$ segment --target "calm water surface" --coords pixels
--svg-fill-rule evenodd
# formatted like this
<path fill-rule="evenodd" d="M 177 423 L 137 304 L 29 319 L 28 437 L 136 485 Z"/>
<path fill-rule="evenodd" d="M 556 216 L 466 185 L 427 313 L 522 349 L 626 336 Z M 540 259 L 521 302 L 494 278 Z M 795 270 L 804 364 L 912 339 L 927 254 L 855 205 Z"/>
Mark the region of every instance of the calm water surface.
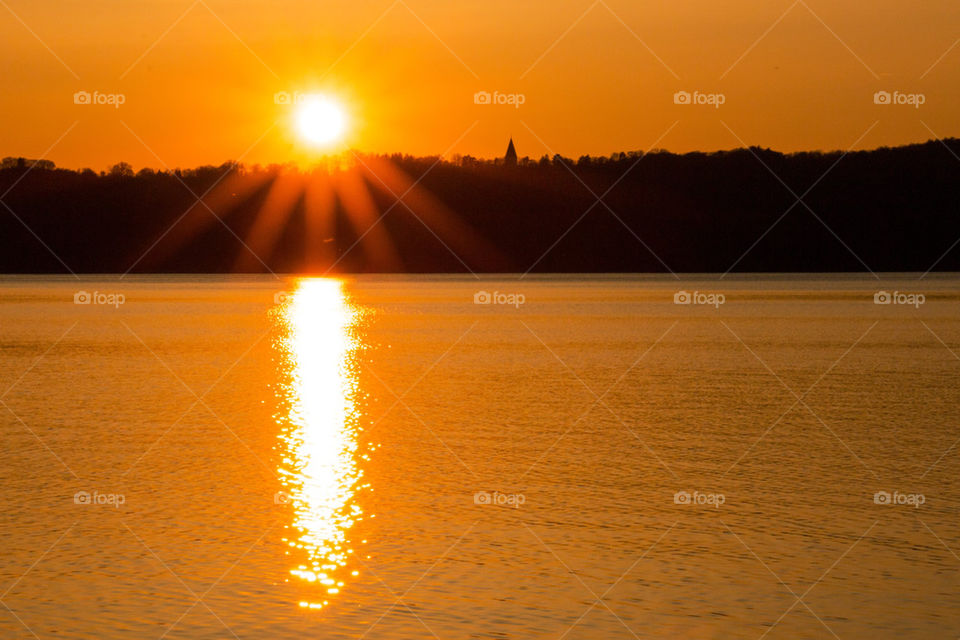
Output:
<path fill-rule="evenodd" d="M 781 276 L 724 278 L 614 277 L 576 278 L 365 277 L 350 279 L 147 277 L 118 279 L 6 277 L 0 283 L 0 638 L 590 638 L 957 638 L 960 633 L 960 386 L 960 279 L 952 276 L 898 277 Z M 899 294 L 895 304 L 874 304 L 880 290 Z M 674 304 L 681 289 L 703 304 Z"/>

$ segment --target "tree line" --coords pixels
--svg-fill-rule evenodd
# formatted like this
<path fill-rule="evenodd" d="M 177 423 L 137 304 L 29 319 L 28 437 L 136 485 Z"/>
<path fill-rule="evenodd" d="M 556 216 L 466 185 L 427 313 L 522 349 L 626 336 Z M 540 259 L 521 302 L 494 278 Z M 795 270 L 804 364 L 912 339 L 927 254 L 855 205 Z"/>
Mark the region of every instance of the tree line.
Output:
<path fill-rule="evenodd" d="M 4 158 L 0 165 L 0 273 L 15 273 L 316 272 L 687 272 L 948 271 L 960 271 L 960 216 L 960 140 L 949 139 L 870 151 L 781 153 L 757 147 L 709 153 L 627 152 L 600 157 L 521 159 L 516 166 L 464 156 L 450 158 L 350 153 L 306 170 L 292 165 L 248 166 L 233 162 L 195 168 L 155 171 L 119 163 L 105 171 L 60 169 L 47 160 Z"/>

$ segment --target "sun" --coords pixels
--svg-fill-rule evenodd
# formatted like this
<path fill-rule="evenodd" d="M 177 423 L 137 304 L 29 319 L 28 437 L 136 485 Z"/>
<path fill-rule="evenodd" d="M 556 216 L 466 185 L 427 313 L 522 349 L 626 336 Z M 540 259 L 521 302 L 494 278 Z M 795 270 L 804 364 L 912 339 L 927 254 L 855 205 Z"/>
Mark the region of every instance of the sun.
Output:
<path fill-rule="evenodd" d="M 299 106 L 296 113 L 296 123 L 298 132 L 301 138 L 307 143 L 314 146 L 328 146 L 341 140 L 345 132 L 347 123 L 346 115 L 340 104 L 325 95 L 313 94 L 305 97 Z"/>

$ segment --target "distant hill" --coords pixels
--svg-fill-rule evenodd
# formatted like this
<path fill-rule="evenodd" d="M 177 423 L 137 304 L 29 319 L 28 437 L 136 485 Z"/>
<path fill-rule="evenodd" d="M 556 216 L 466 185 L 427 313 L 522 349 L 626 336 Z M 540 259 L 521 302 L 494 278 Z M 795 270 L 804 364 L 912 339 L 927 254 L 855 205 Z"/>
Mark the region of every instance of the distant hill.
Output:
<path fill-rule="evenodd" d="M 714 272 L 895 271 L 960 270 L 960 176 L 960 140 L 949 140 L 872 151 L 783 154 L 758 148 L 710 153 L 622 153 L 607 157 L 521 159 L 515 167 L 496 161 L 358 155 L 338 166 L 304 172 L 288 166 L 246 167 L 233 163 L 174 172 L 134 171 L 122 163 L 103 173 L 57 169 L 50 163 L 7 157 L 0 166 L 0 273 L 247 272 L 516 272 Z"/>

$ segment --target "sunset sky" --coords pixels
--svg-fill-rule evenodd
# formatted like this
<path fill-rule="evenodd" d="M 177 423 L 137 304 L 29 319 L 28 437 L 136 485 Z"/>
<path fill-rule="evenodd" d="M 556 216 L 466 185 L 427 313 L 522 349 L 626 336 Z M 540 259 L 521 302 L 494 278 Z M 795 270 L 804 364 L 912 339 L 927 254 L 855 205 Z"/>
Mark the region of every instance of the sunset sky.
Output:
<path fill-rule="evenodd" d="M 398 0 L 316 2 L 301 0 L 149 0 L 134 3 L 117 0 L 1 0 L 0 9 L 0 63 L 2 70 L 0 156 L 47 157 L 63 167 L 103 169 L 121 159 L 137 167 L 187 167 L 236 159 L 248 164 L 311 160 L 317 153 L 296 130 L 293 107 L 275 102 L 277 92 L 321 93 L 342 105 L 347 121 L 341 145 L 375 153 L 501 155 L 511 135 L 521 156 L 603 154 L 656 147 L 676 151 L 727 149 L 753 143 L 780 150 L 870 148 L 960 135 L 960 32 L 960 4 L 955 0 L 894 1 L 741 0 L 730 3 L 700 0 L 678 3 L 620 0 L 482 1 Z M 77 91 L 124 95 L 122 106 L 74 104 Z M 677 91 L 724 95 L 721 106 L 674 104 Z M 874 104 L 877 91 L 924 96 L 921 106 Z M 522 94 L 522 105 L 474 104 L 475 93 Z"/>

